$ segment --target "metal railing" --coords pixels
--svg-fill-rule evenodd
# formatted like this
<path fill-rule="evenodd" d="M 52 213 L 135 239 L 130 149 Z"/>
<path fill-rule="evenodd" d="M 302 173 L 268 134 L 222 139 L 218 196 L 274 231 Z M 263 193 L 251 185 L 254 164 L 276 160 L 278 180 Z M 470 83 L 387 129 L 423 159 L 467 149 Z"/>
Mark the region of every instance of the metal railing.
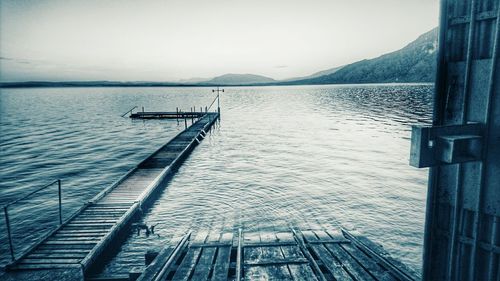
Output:
<path fill-rule="evenodd" d="M 59 220 L 59 224 L 62 225 L 62 209 L 61 186 L 61 180 L 59 179 L 33 191 L 19 199 L 13 201 L 4 206 L 4 212 L 8 238 L 9 241 L 10 253 L 13 262 L 15 260 L 14 245 L 12 237 L 10 221 L 8 210 L 9 207 L 27 198 L 40 191 L 52 186 L 57 182 L 58 188 L 58 204 Z"/>
<path fill-rule="evenodd" d="M 137 106 L 135 106 L 120 116 L 123 117 L 128 114 L 128 113 L 133 111 L 133 110 L 137 108 Z"/>

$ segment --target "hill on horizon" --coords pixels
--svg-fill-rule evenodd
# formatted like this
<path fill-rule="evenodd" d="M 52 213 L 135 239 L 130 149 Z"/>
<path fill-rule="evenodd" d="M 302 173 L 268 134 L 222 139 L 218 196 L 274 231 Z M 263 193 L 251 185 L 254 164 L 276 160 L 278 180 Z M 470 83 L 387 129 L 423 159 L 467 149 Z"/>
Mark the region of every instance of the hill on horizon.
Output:
<path fill-rule="evenodd" d="M 286 84 L 341 84 L 364 83 L 412 82 L 433 82 L 435 78 L 437 53 L 437 47 L 438 29 L 437 27 L 423 34 L 403 48 L 394 52 L 382 55 L 373 59 L 359 61 L 342 67 L 332 73 L 312 78 L 292 81 Z"/>
<path fill-rule="evenodd" d="M 260 75 L 250 74 L 223 74 L 225 75 L 218 76 L 207 81 L 200 82 L 199 84 L 218 85 L 248 85 L 265 84 L 278 82 L 272 78 Z"/>
<path fill-rule="evenodd" d="M 62 81 L 58 82 L 42 81 L 10 82 L 0 82 L 0 87 L 36 87 L 103 86 L 126 86 L 131 87 L 146 86 L 216 86 L 291 85 L 334 84 L 379 83 L 390 83 L 433 82 L 435 78 L 437 53 L 437 46 L 438 28 L 436 27 L 420 36 L 414 41 L 399 50 L 382 55 L 376 58 L 363 60 L 346 65 L 332 68 L 314 73 L 308 76 L 277 80 L 265 76 L 253 74 L 238 74 L 230 73 L 211 78 L 194 78 L 181 80 L 177 82 L 142 82 L 138 81 L 132 82 L 102 81 Z"/>

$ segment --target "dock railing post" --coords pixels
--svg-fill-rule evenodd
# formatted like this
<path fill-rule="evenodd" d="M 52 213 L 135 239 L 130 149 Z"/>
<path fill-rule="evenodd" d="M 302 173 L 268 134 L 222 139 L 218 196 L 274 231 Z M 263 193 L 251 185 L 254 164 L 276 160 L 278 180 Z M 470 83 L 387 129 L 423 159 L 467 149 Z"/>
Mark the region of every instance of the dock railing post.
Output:
<path fill-rule="evenodd" d="M 12 261 L 16 260 L 15 259 L 13 246 L 11 234 L 10 223 L 9 219 L 8 210 L 7 211 L 8 206 L 5 206 L 4 209 L 5 219 L 7 231 L 9 243 L 10 248 L 10 252 Z"/>
<path fill-rule="evenodd" d="M 185 129 L 187 129 L 187 123 L 186 114 L 184 114 L 184 119 L 185 123 L 184 121 L 185 125 Z"/>
<path fill-rule="evenodd" d="M 179 110 L 177 106 L 176 108 L 176 115 L 177 125 L 179 125 Z"/>
<path fill-rule="evenodd" d="M 59 220 L 61 226 L 62 224 L 62 205 L 61 188 L 61 180 L 59 179 L 57 180 L 58 184 L 58 189 L 59 205 Z"/>
<path fill-rule="evenodd" d="M 218 109 L 218 113 L 220 116 L 220 96 L 219 92 L 217 96 Z"/>

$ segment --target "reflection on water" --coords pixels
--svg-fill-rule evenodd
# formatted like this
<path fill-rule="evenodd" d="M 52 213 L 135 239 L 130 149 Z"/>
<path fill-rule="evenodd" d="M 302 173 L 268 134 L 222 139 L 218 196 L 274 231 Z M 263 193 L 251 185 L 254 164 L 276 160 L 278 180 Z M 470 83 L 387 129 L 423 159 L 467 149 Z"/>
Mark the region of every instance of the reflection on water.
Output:
<path fill-rule="evenodd" d="M 127 273 L 131 266 L 142 265 L 145 250 L 162 244 L 190 228 L 227 227 L 242 226 L 248 229 L 259 227 L 328 227 L 340 224 L 360 231 L 383 245 L 398 258 L 419 271 L 420 263 L 426 189 L 426 171 L 408 167 L 410 124 L 430 124 L 432 101 L 432 85 L 346 85 L 340 86 L 249 87 L 227 89 L 221 98 L 222 122 L 194 151 L 169 184 L 168 188 L 145 215 L 142 221 L 150 225 L 157 224 L 154 235 L 132 233 L 120 252 L 105 268 L 103 273 Z M 184 126 L 174 121 L 133 121 L 118 116 L 134 105 L 145 106 L 147 110 L 173 110 L 177 107 L 205 106 L 214 96 L 208 88 L 138 88 L 80 89 L 22 89 L 1 91 L 2 135 L 0 201 L 5 203 L 54 178 L 62 178 L 66 214 L 74 210 L 179 131 Z M 58 197 L 41 195 L 46 207 Z M 18 234 L 30 227 L 16 224 Z M 0 225 L 3 240 L 5 225 Z M 2 253 L 6 253 L 6 245 L 2 244 Z"/>

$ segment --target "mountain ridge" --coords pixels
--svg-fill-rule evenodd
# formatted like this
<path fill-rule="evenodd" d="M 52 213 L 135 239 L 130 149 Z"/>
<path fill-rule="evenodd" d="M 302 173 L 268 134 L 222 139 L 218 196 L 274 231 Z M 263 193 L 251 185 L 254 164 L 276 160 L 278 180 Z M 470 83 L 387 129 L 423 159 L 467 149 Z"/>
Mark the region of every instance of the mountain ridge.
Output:
<path fill-rule="evenodd" d="M 230 73 L 210 78 L 194 78 L 181 80 L 177 82 L 167 82 L 130 81 L 126 82 L 116 81 L 64 81 L 58 82 L 44 81 L 0 82 L 0 87 L 5 88 L 28 87 L 113 87 L 121 86 L 128 87 L 176 87 L 209 86 L 260 86 L 283 85 L 345 84 L 374 83 L 421 83 L 434 82 L 436 69 L 436 58 L 438 28 L 436 27 L 420 36 L 399 50 L 381 55 L 372 59 L 366 59 L 349 64 L 320 71 L 304 77 L 298 77 L 279 80 L 256 74 L 238 74 Z"/>

